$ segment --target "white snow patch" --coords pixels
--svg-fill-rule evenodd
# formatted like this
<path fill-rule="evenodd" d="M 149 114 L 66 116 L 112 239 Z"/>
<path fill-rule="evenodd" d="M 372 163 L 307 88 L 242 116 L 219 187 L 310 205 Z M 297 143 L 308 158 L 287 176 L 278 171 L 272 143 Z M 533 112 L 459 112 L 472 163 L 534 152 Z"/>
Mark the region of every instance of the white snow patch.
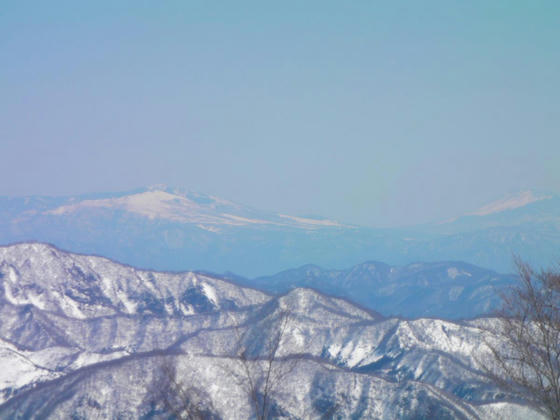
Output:
<path fill-rule="evenodd" d="M 206 296 L 213 304 L 217 306 L 218 302 L 218 298 L 215 289 L 207 283 L 206 282 L 202 282 L 202 288 L 203 292 Z"/>
<path fill-rule="evenodd" d="M 297 328 L 292 331 L 292 336 L 297 346 L 303 346 L 305 343 L 305 337 L 301 330 L 298 328 Z"/>
<path fill-rule="evenodd" d="M 33 293 L 32 293 L 28 295 L 28 299 L 31 304 L 39 309 L 44 310 L 47 306 L 45 299 Z"/>
<path fill-rule="evenodd" d="M 295 221 L 302 224 L 306 225 L 327 226 L 335 226 L 339 227 L 343 225 L 335 221 L 330 220 L 326 219 L 313 219 L 301 217 L 291 216 L 283 214 L 279 214 L 280 217 Z"/>
<path fill-rule="evenodd" d="M 347 358 L 347 363 L 349 367 L 353 367 L 360 363 L 364 359 L 368 356 L 371 351 L 371 346 L 366 344 L 367 343 L 362 343 L 358 342 L 353 348 L 351 352 Z"/>
<path fill-rule="evenodd" d="M 332 358 L 336 358 L 340 352 L 342 347 L 341 345 L 337 343 L 334 343 L 330 345 L 327 351 Z"/>
<path fill-rule="evenodd" d="M 204 230 L 214 233 L 219 233 L 220 231 L 220 229 L 214 226 L 210 225 L 197 224 L 196 226 L 201 229 Z"/>
<path fill-rule="evenodd" d="M 123 357 L 127 355 L 127 353 L 123 351 L 116 351 L 111 353 L 105 354 L 85 352 L 81 353 L 71 365 L 71 369 L 77 369 L 89 365 L 101 362 L 106 361 L 117 359 Z"/>
<path fill-rule="evenodd" d="M 449 300 L 454 301 L 456 301 L 463 291 L 464 290 L 464 286 L 454 286 L 456 287 L 452 287 L 449 292 Z"/>
<path fill-rule="evenodd" d="M 472 274 L 462 270 L 457 269 L 459 268 L 453 267 L 451 267 L 447 269 L 448 278 L 449 277 L 453 279 L 454 279 L 458 276 L 465 276 L 472 277 Z"/>
<path fill-rule="evenodd" d="M 541 420 L 547 419 L 546 417 L 528 406 L 522 406 L 517 404 L 505 402 L 498 402 L 496 403 L 482 404 L 476 408 L 483 413 L 481 413 L 483 418 L 490 418 L 498 420 L 524 419 Z"/>
<path fill-rule="evenodd" d="M 128 314 L 134 314 L 136 311 L 136 304 L 128 299 L 127 293 L 122 290 L 118 290 L 117 292 L 117 296 L 120 301 L 124 306 Z"/>
<path fill-rule="evenodd" d="M 31 293 L 26 296 L 16 297 L 16 294 L 12 288 L 12 284 L 5 282 L 4 287 L 5 297 L 7 301 L 14 305 L 22 305 L 31 304 L 40 309 L 43 310 L 46 308 L 46 304 L 43 298 Z"/>
<path fill-rule="evenodd" d="M 21 303 L 15 297 L 12 291 L 11 287 L 7 282 L 4 286 L 5 296 L 7 301 L 12 304 L 17 305 Z"/>
<path fill-rule="evenodd" d="M 75 348 L 58 346 L 54 346 L 35 351 L 30 351 L 20 352 L 26 356 L 32 363 L 38 367 L 52 370 L 59 369 L 67 364 L 66 362 L 70 356 L 79 352 L 79 350 Z"/>
<path fill-rule="evenodd" d="M 0 366 L 3 366 L 0 370 L 0 389 L 15 388 L 20 388 L 45 376 L 52 377 L 60 376 L 36 366 L 23 355 L 16 351 L 14 347 L 6 343 L 2 343 L 2 347 L 0 347 Z"/>
<path fill-rule="evenodd" d="M 226 219 L 230 219 L 235 222 L 240 222 L 244 224 L 277 224 L 268 221 L 257 219 L 252 219 L 226 213 L 225 213 L 221 215 Z"/>
<path fill-rule="evenodd" d="M 58 300 L 65 314 L 78 319 L 85 319 L 86 317 L 80 309 L 78 303 L 71 299 L 65 296 L 62 296 L 59 292 L 55 292 L 56 295 L 58 295 Z"/>
<path fill-rule="evenodd" d="M 551 198 L 551 196 L 535 196 L 532 191 L 525 191 L 517 194 L 488 204 L 473 212 L 467 214 L 470 215 L 483 216 L 504 211 L 518 208 L 540 200 Z"/>
<path fill-rule="evenodd" d="M 195 314 L 195 311 L 192 305 L 187 305 L 181 304 L 180 306 L 181 312 L 184 314 L 182 315 L 189 316 Z"/>
<path fill-rule="evenodd" d="M 8 274 L 8 280 L 13 284 L 17 283 L 18 277 L 16 272 L 13 267 L 9 267 Z"/>

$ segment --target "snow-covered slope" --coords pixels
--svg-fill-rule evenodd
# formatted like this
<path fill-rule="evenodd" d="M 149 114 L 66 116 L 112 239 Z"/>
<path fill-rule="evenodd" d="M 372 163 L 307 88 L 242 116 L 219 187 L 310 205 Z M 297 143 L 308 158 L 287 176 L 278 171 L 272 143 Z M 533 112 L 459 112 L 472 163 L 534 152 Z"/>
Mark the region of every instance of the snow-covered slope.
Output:
<path fill-rule="evenodd" d="M 450 232 L 459 232 L 477 230 L 486 228 L 510 226 L 521 226 L 528 223 L 535 224 L 550 223 L 557 226 L 560 225 L 560 198 L 557 194 L 539 192 L 531 190 L 527 190 L 507 195 L 502 198 L 489 203 L 473 211 L 467 213 L 460 217 L 452 219 L 440 224 L 440 230 Z"/>
<path fill-rule="evenodd" d="M 165 315 L 181 314 L 186 315 L 217 310 L 238 308 L 248 305 L 261 303 L 268 298 L 262 293 L 252 289 L 235 287 L 228 283 L 215 278 L 193 273 L 161 273 L 137 270 L 129 266 L 116 264 L 104 258 L 64 253 L 53 247 L 37 243 L 25 243 L 6 247 L 0 247 L 0 272 L 4 275 L 3 290 L 4 300 L 18 306 L 29 304 L 38 309 L 78 319 L 119 314 L 137 315 L 142 314 Z"/>
<path fill-rule="evenodd" d="M 224 227 L 254 225 L 268 225 L 311 229 L 323 226 L 342 226 L 336 222 L 324 219 L 314 219 L 262 212 L 213 196 L 160 186 L 155 186 L 111 197 L 88 198 L 74 197 L 68 198 L 65 204 L 41 211 L 44 215 L 69 216 L 99 209 L 111 211 L 121 211 L 141 216 L 151 220 L 157 220 L 195 225 L 205 230 L 218 231 Z"/>
<path fill-rule="evenodd" d="M 195 273 L 160 273 L 134 269 L 103 258 L 66 253 L 48 245 L 34 243 L 3 247 L 0 254 L 0 418 L 167 418 L 153 399 L 153 390 L 164 363 L 176 365 L 179 380 L 204 392 L 221 418 L 244 419 L 252 415 L 245 387 L 247 369 L 256 372 L 266 366 L 267 355 L 282 330 L 273 366 L 289 375 L 271 391 L 273 416 L 288 418 L 319 418 L 333 409 L 339 418 L 538 418 L 537 413 L 493 387 L 476 366 L 487 354 L 477 322 L 457 323 L 432 319 L 405 320 L 385 318 L 342 299 L 327 296 L 310 289 L 295 289 L 278 298 L 213 277 Z"/>
<path fill-rule="evenodd" d="M 523 207 L 527 205 L 538 201 L 551 199 L 552 195 L 546 195 L 538 194 L 530 190 L 523 191 L 485 205 L 477 210 L 468 214 L 470 215 L 483 216 L 515 209 Z"/>

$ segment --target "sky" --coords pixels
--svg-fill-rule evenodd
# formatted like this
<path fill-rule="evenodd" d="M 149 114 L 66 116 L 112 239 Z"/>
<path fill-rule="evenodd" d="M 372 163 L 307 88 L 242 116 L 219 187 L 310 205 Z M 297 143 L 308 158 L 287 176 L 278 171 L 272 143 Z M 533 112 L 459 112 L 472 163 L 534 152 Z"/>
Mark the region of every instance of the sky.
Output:
<path fill-rule="evenodd" d="M 0 195 L 60 195 L 128 190 L 147 185 L 165 184 L 213 194 L 257 208 L 299 215 L 320 215 L 349 223 L 381 227 L 430 222 L 462 214 L 509 193 L 530 188 L 560 193 L 560 2 L 554 1 L 305 1 L 260 2 L 158 1 L 1 1 L 0 12 Z"/>

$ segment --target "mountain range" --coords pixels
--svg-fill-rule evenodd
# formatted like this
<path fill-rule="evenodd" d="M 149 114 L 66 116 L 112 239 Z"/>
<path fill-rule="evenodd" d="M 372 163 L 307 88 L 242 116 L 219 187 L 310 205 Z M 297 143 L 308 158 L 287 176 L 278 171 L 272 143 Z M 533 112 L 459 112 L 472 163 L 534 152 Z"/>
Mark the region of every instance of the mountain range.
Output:
<path fill-rule="evenodd" d="M 543 194 L 527 191 L 502 199 L 450 221 L 404 228 L 382 229 L 349 225 L 327 219 L 292 216 L 261 211 L 213 196 L 160 186 L 127 192 L 65 197 L 0 197 L 0 244 L 28 241 L 46 242 L 81 253 L 103 255 L 139 267 L 167 270 L 196 269 L 222 273 L 228 270 L 247 277 L 264 276 L 307 264 L 313 264 L 330 269 L 353 266 L 369 260 L 383 261 L 392 265 L 405 265 L 418 262 L 463 261 L 500 272 L 513 272 L 512 256 L 516 254 L 538 266 L 548 266 L 557 261 L 560 244 L 560 197 L 553 194 Z"/>
<path fill-rule="evenodd" d="M 485 326 L 496 322 L 492 317 L 450 322 L 431 318 L 406 319 L 386 317 L 340 298 L 329 296 L 312 289 L 294 288 L 279 297 L 211 275 L 194 272 L 171 273 L 142 270 L 97 256 L 72 254 L 46 244 L 24 243 L 0 247 L 0 418 L 169 418 L 153 391 L 166 363 L 172 364 L 180 381 L 208 401 L 217 418 L 251 419 L 251 399 L 246 390 L 248 372 L 256 373 L 257 390 L 268 365 L 285 374 L 270 390 L 272 416 L 278 418 L 347 418 L 416 419 L 425 418 L 492 419 L 540 418 L 539 414 L 520 400 L 496 388 L 484 374 L 480 364 L 489 364 L 489 351 L 485 343 Z M 465 267 L 459 266 L 450 273 L 458 277 Z M 271 359 L 268 348 L 276 349 Z M 415 268 L 404 267 L 403 274 Z"/>
<path fill-rule="evenodd" d="M 505 275 L 462 262 L 446 262 L 416 263 L 403 266 L 392 266 L 379 262 L 369 261 L 344 270 L 329 270 L 313 265 L 307 265 L 268 276 L 247 279 L 237 276 L 225 276 L 239 283 L 258 288 L 274 294 L 284 294 L 297 287 L 312 288 L 323 293 L 346 298 L 370 309 L 378 311 L 386 316 L 398 316 L 410 318 L 429 317 L 448 319 L 465 319 L 491 314 L 500 308 L 501 300 L 499 295 L 517 282 L 516 275 Z"/>

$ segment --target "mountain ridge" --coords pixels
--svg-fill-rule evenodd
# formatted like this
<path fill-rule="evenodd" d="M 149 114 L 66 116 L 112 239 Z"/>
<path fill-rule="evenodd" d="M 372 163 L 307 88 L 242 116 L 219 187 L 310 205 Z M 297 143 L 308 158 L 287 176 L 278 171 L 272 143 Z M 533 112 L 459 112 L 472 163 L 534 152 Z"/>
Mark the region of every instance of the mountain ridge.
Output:
<path fill-rule="evenodd" d="M 430 317 L 452 319 L 460 319 L 492 314 L 500 305 L 499 293 L 517 282 L 517 275 L 505 275 L 460 261 L 450 261 L 413 263 L 402 266 L 392 266 L 384 263 L 368 261 L 346 269 L 330 270 L 314 265 L 305 265 L 298 268 L 286 270 L 273 275 L 244 280 L 238 279 L 241 284 L 251 285 L 273 293 L 285 293 L 293 288 L 302 287 L 310 287 L 325 293 L 343 297 L 377 311 L 386 316 L 401 316 L 407 318 Z"/>
<path fill-rule="evenodd" d="M 345 225 L 325 219 L 312 219 L 260 211 L 211 196 L 184 192 L 185 197 L 170 194 L 179 190 L 156 187 L 136 190 L 133 194 L 112 194 L 83 199 L 74 197 L 58 198 L 0 198 L 0 244 L 32 241 L 46 242 L 81 253 L 102 255 L 139 267 L 151 267 L 158 270 L 209 270 L 213 272 L 233 271 L 247 277 L 261 276 L 309 263 L 329 268 L 353 266 L 367 260 L 380 260 L 392 265 L 403 265 L 418 261 L 459 260 L 505 273 L 513 270 L 512 255 L 520 255 L 536 266 L 549 266 L 558 256 L 556 251 L 560 245 L 560 199 L 553 197 L 532 202 L 522 207 L 485 216 L 465 216 L 452 223 L 424 225 L 410 228 L 382 229 Z"/>
<path fill-rule="evenodd" d="M 326 296 L 309 289 L 295 289 L 282 296 L 271 296 L 202 274 L 183 275 L 138 271 L 103 258 L 73 255 L 45 245 L 25 244 L 0 249 L 0 362 L 9 368 L 0 373 L 0 417 L 56 418 L 78 416 L 124 417 L 165 416 L 149 402 L 151 385 L 162 361 L 174 362 L 182 379 L 205 390 L 220 415 L 239 419 L 250 417 L 250 406 L 239 381 L 243 382 L 243 370 L 238 358 L 240 349 L 247 349 L 252 369 L 257 369 L 269 343 L 282 324 L 286 310 L 290 315 L 290 327 L 280 341 L 275 366 L 287 369 L 289 361 L 304 355 L 287 383 L 278 384 L 274 397 L 275 410 L 288 418 L 318 418 L 335 403 L 341 417 L 414 418 L 426 412 L 437 413 L 438 418 L 465 418 L 470 419 L 539 416 L 521 401 L 496 389 L 477 366 L 477 357 L 484 361 L 488 354 L 484 346 L 482 324 L 494 321 L 488 318 L 457 322 L 422 318 L 410 320 L 382 317 L 363 310 L 348 301 Z M 141 306 L 147 296 L 137 293 L 139 280 L 141 288 L 152 287 L 151 294 L 159 303 Z M 175 310 L 177 300 L 192 311 Z M 72 299 L 77 309 L 64 302 Z"/>

